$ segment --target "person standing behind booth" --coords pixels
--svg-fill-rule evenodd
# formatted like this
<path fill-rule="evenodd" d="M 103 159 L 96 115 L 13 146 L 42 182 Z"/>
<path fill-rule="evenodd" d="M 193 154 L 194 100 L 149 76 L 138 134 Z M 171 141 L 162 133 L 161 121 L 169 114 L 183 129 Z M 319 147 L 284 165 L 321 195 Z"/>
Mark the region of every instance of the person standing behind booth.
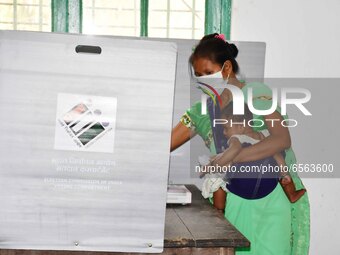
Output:
<path fill-rule="evenodd" d="M 264 198 L 253 200 L 244 199 L 228 191 L 225 212 L 225 217 L 251 241 L 251 248 L 237 250 L 236 254 L 241 255 L 307 255 L 309 248 L 309 202 L 307 192 L 294 205 L 289 202 L 280 185 Z M 242 83 L 236 77 L 239 68 L 236 59 L 238 50 L 236 46 L 225 41 L 224 36 L 215 33 L 203 37 L 190 57 L 190 62 L 196 79 L 203 82 L 213 78 L 221 84 L 230 84 L 242 89 L 246 99 L 247 89 L 252 87 L 257 97 L 252 99 L 256 109 L 268 109 L 271 104 L 271 91 L 267 86 L 261 83 Z M 227 147 L 227 142 L 223 134 L 223 128 L 220 126 L 212 127 L 210 118 L 219 118 L 220 111 L 232 101 L 231 91 L 224 89 L 220 96 L 222 102 L 221 106 L 212 104 L 212 100 L 207 100 L 207 110 L 209 114 L 201 115 L 201 102 L 196 103 L 182 116 L 180 121 L 172 131 L 171 146 L 171 152 L 189 140 L 196 134 L 200 135 L 213 155 L 220 153 Z M 254 130 L 268 129 L 270 135 L 258 143 L 242 149 L 238 156 L 232 161 L 236 163 L 248 162 L 267 158 L 285 150 L 285 162 L 289 167 L 296 162 L 295 155 L 291 148 L 291 140 L 288 128 L 278 125 L 265 125 Z M 265 116 L 253 116 L 262 120 L 267 124 L 271 123 L 269 119 L 284 119 L 278 110 L 273 113 Z M 296 173 L 290 173 L 297 189 L 305 188 Z M 225 196 L 223 189 L 218 195 Z"/>

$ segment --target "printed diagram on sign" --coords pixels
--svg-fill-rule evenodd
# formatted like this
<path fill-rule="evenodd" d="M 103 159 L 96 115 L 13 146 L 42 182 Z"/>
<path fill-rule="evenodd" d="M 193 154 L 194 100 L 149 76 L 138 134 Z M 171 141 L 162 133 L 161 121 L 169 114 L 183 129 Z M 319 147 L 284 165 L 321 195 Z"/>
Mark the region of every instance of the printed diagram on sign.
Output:
<path fill-rule="evenodd" d="M 108 126 L 108 122 L 100 123 L 96 118 L 100 118 L 101 112 L 99 109 L 94 110 L 94 112 L 91 112 L 88 107 L 84 103 L 80 103 L 74 107 L 65 115 L 63 119 L 66 125 L 70 128 L 74 135 L 78 138 L 80 143 L 85 146 L 103 132 L 106 130 L 104 126 Z"/>
<path fill-rule="evenodd" d="M 113 152 L 114 136 L 116 117 L 116 112 L 117 102 L 116 98 L 89 96 L 66 94 L 59 94 L 58 98 L 57 115 L 55 141 L 55 149 L 88 151 L 107 152 Z"/>

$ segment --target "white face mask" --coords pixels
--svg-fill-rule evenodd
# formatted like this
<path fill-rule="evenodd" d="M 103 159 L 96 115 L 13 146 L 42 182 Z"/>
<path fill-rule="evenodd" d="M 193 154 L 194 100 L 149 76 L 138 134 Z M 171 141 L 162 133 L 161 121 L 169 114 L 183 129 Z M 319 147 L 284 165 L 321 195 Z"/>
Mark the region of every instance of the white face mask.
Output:
<path fill-rule="evenodd" d="M 195 82 L 199 82 L 204 83 L 211 86 L 212 86 L 220 95 L 225 88 L 228 83 L 228 79 L 226 80 L 223 78 L 222 71 L 224 67 L 224 65 L 223 65 L 220 71 L 217 72 L 212 74 L 200 76 L 196 76 L 194 72 L 193 67 L 191 67 L 192 71 L 192 76 Z M 199 83 L 198 86 L 200 86 Z"/>

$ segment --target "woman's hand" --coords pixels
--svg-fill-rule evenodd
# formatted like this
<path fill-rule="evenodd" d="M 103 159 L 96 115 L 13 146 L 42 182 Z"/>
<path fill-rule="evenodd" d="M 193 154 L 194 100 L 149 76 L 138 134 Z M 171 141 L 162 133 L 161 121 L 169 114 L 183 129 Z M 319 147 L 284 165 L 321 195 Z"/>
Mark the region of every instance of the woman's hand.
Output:
<path fill-rule="evenodd" d="M 221 166 L 220 162 L 219 161 L 223 155 L 223 153 L 221 153 L 214 156 L 210 157 L 210 161 L 209 164 L 203 165 L 200 166 L 201 169 L 199 177 L 202 178 L 207 174 L 211 174 L 210 169 L 212 169 L 218 165 Z M 215 173 L 215 171 L 212 172 Z"/>
<path fill-rule="evenodd" d="M 233 137 L 231 137 L 228 142 L 229 146 L 226 150 L 221 153 L 218 154 L 212 158 L 211 159 L 211 165 L 227 166 L 232 165 L 233 162 L 235 157 L 239 154 L 242 149 L 242 145 L 238 139 L 239 138 Z"/>
<path fill-rule="evenodd" d="M 256 144 L 242 149 L 240 153 L 233 160 L 235 163 L 252 161 L 259 160 L 272 156 L 285 150 L 286 149 L 290 148 L 291 144 L 291 140 L 288 128 L 281 125 L 283 118 L 280 113 L 276 111 L 269 115 L 265 116 L 265 122 L 269 131 L 270 135 L 258 143 Z"/>
<path fill-rule="evenodd" d="M 224 153 L 220 153 L 216 155 L 212 157 L 211 156 L 210 163 L 209 165 L 213 166 L 217 166 L 217 165 L 221 166 L 225 166 L 232 165 L 232 160 L 229 160 L 229 158 L 225 158 L 226 155 Z"/>
<path fill-rule="evenodd" d="M 218 153 L 220 154 L 216 154 L 216 155 L 211 157 L 210 160 L 210 165 L 216 165 L 219 160 L 220 160 L 223 155 L 223 153 Z"/>

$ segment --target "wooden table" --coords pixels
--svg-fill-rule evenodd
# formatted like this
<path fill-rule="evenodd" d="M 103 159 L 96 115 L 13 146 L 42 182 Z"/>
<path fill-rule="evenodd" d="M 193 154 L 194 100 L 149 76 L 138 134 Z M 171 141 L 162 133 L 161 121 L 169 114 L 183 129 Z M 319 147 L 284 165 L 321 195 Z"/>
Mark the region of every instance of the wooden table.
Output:
<path fill-rule="evenodd" d="M 166 214 L 164 252 L 161 254 L 192 254 L 213 255 L 217 254 L 224 255 L 233 255 L 235 247 L 249 247 L 250 245 L 249 241 L 232 225 L 225 219 L 223 214 L 212 207 L 212 206 L 207 200 L 202 197 L 201 193 L 196 186 L 192 185 L 185 185 L 192 192 L 192 203 L 189 205 L 167 205 Z"/>
<path fill-rule="evenodd" d="M 166 210 L 165 233 L 164 248 L 163 255 L 235 255 L 234 248 L 241 247 L 249 247 L 250 243 L 238 230 L 225 219 L 222 213 L 213 208 L 211 204 L 203 198 L 197 187 L 193 185 L 185 185 L 192 192 L 192 203 L 188 205 L 168 205 Z M 99 252 L 67 251 L 44 251 L 22 250 L 0 250 L 0 255 L 140 255 L 145 253 L 121 253 Z"/>

